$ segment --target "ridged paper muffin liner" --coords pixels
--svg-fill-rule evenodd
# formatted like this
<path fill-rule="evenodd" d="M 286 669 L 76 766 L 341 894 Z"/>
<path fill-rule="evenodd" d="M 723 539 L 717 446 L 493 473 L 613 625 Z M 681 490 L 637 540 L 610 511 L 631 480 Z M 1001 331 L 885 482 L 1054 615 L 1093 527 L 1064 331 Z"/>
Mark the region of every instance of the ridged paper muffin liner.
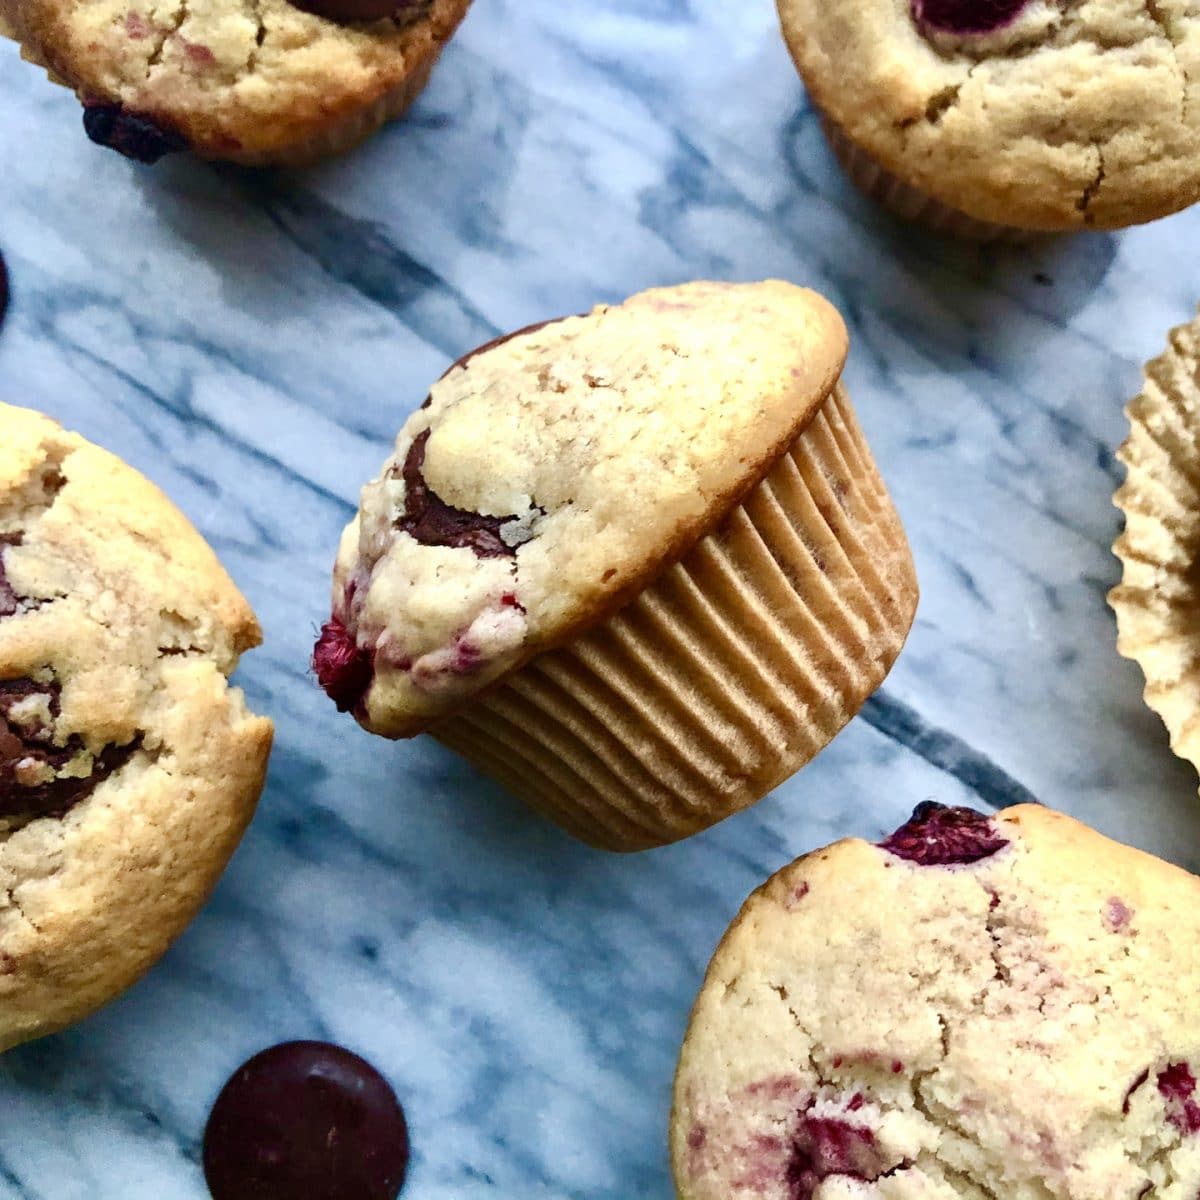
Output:
<path fill-rule="evenodd" d="M 829 117 L 821 113 L 823 131 L 838 161 L 849 178 L 862 193 L 896 215 L 918 223 L 939 234 L 982 243 L 992 242 L 1025 243 L 1042 239 L 1047 234 L 996 223 L 981 221 L 936 200 L 905 182 L 882 166 L 876 158 L 857 144 Z"/>
<path fill-rule="evenodd" d="M 1167 353 L 1146 365 L 1144 390 L 1126 409 L 1132 429 L 1118 456 L 1127 469 L 1126 481 L 1115 493 L 1114 502 L 1125 514 L 1125 529 L 1113 547 L 1123 566 L 1122 582 L 1108 595 L 1118 621 L 1118 651 L 1139 664 L 1145 676 L 1145 701 L 1166 723 L 1173 751 L 1200 770 L 1200 320 L 1171 331 Z"/>
<path fill-rule="evenodd" d="M 902 647 L 916 610 L 917 582 L 905 534 L 840 384 L 762 482 L 680 561 L 669 566 L 623 610 L 564 646 L 539 655 L 478 700 L 430 729 L 438 738 L 572 834 L 598 847 L 627 852 L 663 845 L 693 834 L 752 804 L 816 755 L 844 727 L 884 678 Z"/>

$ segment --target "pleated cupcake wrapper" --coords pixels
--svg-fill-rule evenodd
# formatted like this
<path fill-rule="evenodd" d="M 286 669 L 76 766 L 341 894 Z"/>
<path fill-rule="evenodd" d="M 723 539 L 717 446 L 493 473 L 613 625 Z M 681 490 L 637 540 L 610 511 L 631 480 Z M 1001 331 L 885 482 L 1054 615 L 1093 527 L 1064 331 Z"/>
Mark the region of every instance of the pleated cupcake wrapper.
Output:
<path fill-rule="evenodd" d="M 1200 317 L 1194 322 L 1171 331 L 1167 353 L 1146 366 L 1144 391 L 1126 408 L 1132 431 L 1117 456 L 1127 469 L 1126 481 L 1115 493 L 1114 502 L 1125 514 L 1125 529 L 1113 547 L 1123 565 L 1122 581 L 1108 596 L 1118 620 L 1118 651 L 1139 663 L 1146 680 L 1145 701 L 1166 723 L 1174 752 L 1200 769 Z"/>
<path fill-rule="evenodd" d="M 670 843 L 703 829 L 758 800 L 818 753 L 849 720 L 884 678 L 900 650 L 916 609 L 917 587 L 908 543 L 844 391 L 839 387 L 764 480 L 724 522 L 619 613 L 567 645 L 537 657 L 479 700 L 432 729 L 434 735 L 578 838 L 605 849 L 631 851 Z"/>
<path fill-rule="evenodd" d="M 1048 235 L 1001 224 L 981 221 L 936 200 L 905 182 L 883 167 L 876 158 L 858 145 L 830 118 L 821 113 L 822 128 L 842 168 L 859 190 L 897 216 L 916 222 L 937 233 L 970 241 L 1024 243 L 1040 240 Z"/>
<path fill-rule="evenodd" d="M 372 104 L 363 107 L 338 120 L 320 134 L 295 144 L 264 152 L 224 152 L 209 157 L 251 167 L 303 167 L 343 153 L 355 147 L 386 123 L 403 115 L 424 89 L 440 56 L 439 46 L 411 71 L 401 83 L 390 89 Z M 21 41 L 21 56 L 27 61 L 42 68 L 51 82 L 75 91 L 74 85 L 55 71 L 35 49 Z M 0 35 L 20 41 L 17 32 L 0 21 Z"/>

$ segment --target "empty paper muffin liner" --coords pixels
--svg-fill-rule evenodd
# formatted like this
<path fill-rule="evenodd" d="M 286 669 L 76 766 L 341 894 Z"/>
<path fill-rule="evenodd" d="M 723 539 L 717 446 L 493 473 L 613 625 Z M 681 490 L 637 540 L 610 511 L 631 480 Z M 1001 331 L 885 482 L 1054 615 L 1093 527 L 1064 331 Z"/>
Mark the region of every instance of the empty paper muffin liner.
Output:
<path fill-rule="evenodd" d="M 1127 469 L 1126 481 L 1117 491 L 1113 501 L 1125 514 L 1125 529 L 1113 547 L 1123 566 L 1122 582 L 1108 596 L 1117 620 L 1119 653 L 1138 662 L 1146 678 L 1145 701 L 1166 723 L 1174 752 L 1200 769 L 1200 457 L 1200 318 L 1171 332 L 1167 352 L 1146 366 L 1144 391 L 1126 408 L 1132 431 L 1117 456 Z"/>
<path fill-rule="evenodd" d="M 1046 235 L 1002 224 L 977 220 L 958 210 L 945 205 L 905 182 L 884 168 L 872 155 L 852 141 L 846 133 L 826 115 L 821 114 L 822 128 L 840 165 L 859 190 L 897 216 L 919 223 L 936 233 L 969 241 L 1025 243 Z"/>
<path fill-rule="evenodd" d="M 762 482 L 714 530 L 613 617 L 567 644 L 539 656 L 430 732 L 574 835 L 601 848 L 628 851 L 663 845 L 693 834 L 753 803 L 811 759 L 843 728 L 885 677 L 903 644 L 915 612 L 918 587 L 907 539 L 840 384 Z"/>

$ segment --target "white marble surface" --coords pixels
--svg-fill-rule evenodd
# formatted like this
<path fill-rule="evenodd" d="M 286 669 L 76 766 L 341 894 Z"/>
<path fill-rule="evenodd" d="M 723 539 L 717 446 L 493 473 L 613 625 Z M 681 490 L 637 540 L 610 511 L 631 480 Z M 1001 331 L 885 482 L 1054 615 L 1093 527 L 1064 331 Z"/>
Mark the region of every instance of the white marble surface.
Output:
<path fill-rule="evenodd" d="M 304 174 L 253 176 L 175 160 L 142 170 L 84 141 L 77 104 L 6 47 L 0 53 L 0 244 L 9 257 L 16 303 L 0 342 L 0 396 L 46 410 L 121 454 L 163 486 L 210 538 L 262 616 L 267 642 L 239 672 L 252 702 L 277 720 L 277 748 L 260 814 L 207 911 L 161 965 L 125 998 L 71 1032 L 9 1054 L 0 1064 L 0 1200 L 204 1196 L 197 1146 L 209 1104 L 224 1077 L 249 1053 L 286 1037 L 330 1037 L 364 1052 L 393 1078 L 414 1125 L 410 1200 L 664 1198 L 670 1194 L 664 1145 L 671 1072 L 689 1006 L 716 939 L 748 890 L 794 854 L 842 834 L 879 835 L 923 798 L 998 804 L 1028 792 L 1135 843 L 1196 867 L 1200 812 L 1194 776 L 1171 758 L 1159 723 L 1141 707 L 1138 670 L 1117 658 L 1105 591 L 1117 580 L 1114 452 L 1141 365 L 1200 298 L 1200 212 L 1117 236 L 1086 236 L 1033 250 L 973 250 L 930 239 L 873 211 L 838 176 L 777 35 L 769 1 L 687 0 L 480 0 L 413 116 L 344 161 Z M 435 745 L 378 742 L 335 713 L 305 674 L 337 534 L 400 421 L 450 359 L 497 332 L 662 282 L 772 275 L 818 286 L 844 310 L 852 329 L 851 391 L 911 534 L 924 593 L 914 635 L 882 694 L 819 760 L 755 809 L 684 845 L 638 858 L 614 858 L 571 844 Z"/>

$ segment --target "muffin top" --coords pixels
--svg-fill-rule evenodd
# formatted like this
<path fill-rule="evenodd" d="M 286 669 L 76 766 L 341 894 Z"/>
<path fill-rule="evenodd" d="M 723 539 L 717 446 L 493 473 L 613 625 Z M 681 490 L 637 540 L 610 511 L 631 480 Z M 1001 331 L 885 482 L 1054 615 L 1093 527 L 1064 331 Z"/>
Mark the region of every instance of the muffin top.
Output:
<path fill-rule="evenodd" d="M 260 641 L 255 616 L 198 533 L 158 489 L 124 463 L 37 413 L 0 404 L 0 1049 L 73 1020 L 130 983 L 162 952 L 206 897 L 253 812 L 271 743 L 271 722 L 248 713 L 241 694 L 226 683 L 242 652 Z"/>
<path fill-rule="evenodd" d="M 151 0 L 0 0 L 0 31 L 7 24 L 35 58 L 80 95 L 86 106 L 85 123 L 92 138 L 148 162 L 170 150 L 189 148 L 203 157 L 249 158 L 301 146 L 345 118 L 373 104 L 404 81 L 422 76 L 465 14 L 471 0 L 398 0 L 393 17 L 372 21 L 333 21 L 285 0 L 183 0 L 167 6 Z M 352 14 L 360 0 L 303 0 L 305 7 Z"/>
<path fill-rule="evenodd" d="M 680 1200 L 849 1200 L 981 1200 L 1100 1200 L 1193 1197 L 1200 1179 L 1200 1017 L 1194 999 L 1200 983 L 1200 881 L 1184 871 L 1107 839 L 1069 818 L 1034 805 L 1011 808 L 997 817 L 925 803 L 906 826 L 877 846 L 850 839 L 809 855 L 783 870 L 748 900 L 714 956 L 691 1019 L 676 1078 L 671 1151 Z"/>
<path fill-rule="evenodd" d="M 326 691 L 371 730 L 390 736 L 409 736 L 533 655 L 562 642 L 625 603 L 664 566 L 684 554 L 756 484 L 803 429 L 840 376 L 847 348 L 845 328 L 833 307 L 810 291 L 777 281 L 746 285 L 699 283 L 645 292 L 619 305 L 531 328 L 491 344 L 454 366 L 400 432 L 394 455 L 363 492 L 360 511 L 343 535 L 334 575 L 332 619 L 323 631 L 313 663 Z"/>
<path fill-rule="evenodd" d="M 785 36 L 814 103 L 856 143 L 904 182 L 979 220 L 1038 230 L 1116 227 L 1157 218 L 1190 205 L 1200 196 L 1200 9 L 1194 0 L 1027 0 L 778 0 Z"/>

